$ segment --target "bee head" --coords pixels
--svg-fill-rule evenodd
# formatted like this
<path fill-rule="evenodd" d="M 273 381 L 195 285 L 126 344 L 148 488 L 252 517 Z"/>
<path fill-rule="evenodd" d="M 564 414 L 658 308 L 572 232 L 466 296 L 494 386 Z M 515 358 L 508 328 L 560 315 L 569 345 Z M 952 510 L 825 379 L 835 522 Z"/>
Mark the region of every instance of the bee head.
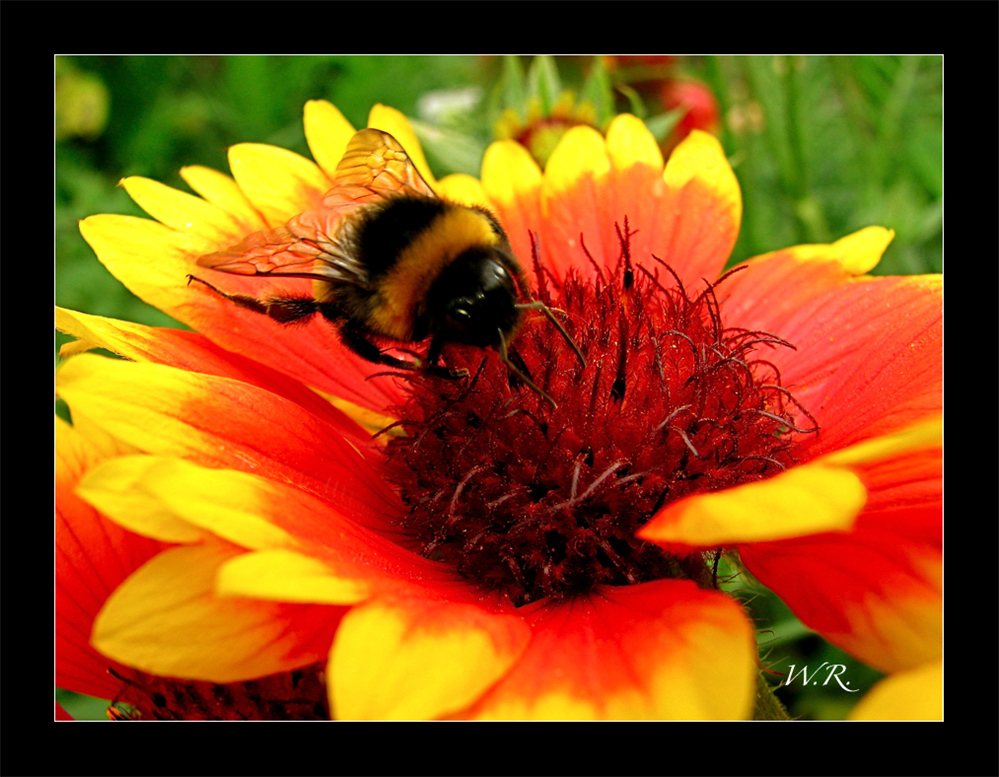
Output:
<path fill-rule="evenodd" d="M 430 319 L 430 331 L 444 340 L 479 346 L 497 345 L 500 332 L 509 333 L 515 328 L 521 314 L 516 306 L 517 289 L 511 268 L 514 262 L 505 251 L 496 247 L 484 247 L 466 250 L 442 272 L 430 291 L 427 312 Z"/>

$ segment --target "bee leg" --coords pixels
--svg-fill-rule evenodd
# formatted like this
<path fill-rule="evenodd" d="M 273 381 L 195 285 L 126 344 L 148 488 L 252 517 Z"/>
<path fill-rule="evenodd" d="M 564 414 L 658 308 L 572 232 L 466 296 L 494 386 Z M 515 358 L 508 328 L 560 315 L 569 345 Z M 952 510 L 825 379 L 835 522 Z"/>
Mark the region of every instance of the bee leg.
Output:
<path fill-rule="evenodd" d="M 340 325 L 340 333 L 341 341 L 353 352 L 367 361 L 400 369 L 415 371 L 421 370 L 421 365 L 400 359 L 385 353 L 376 345 L 369 340 L 364 330 L 351 322 L 347 321 Z"/>
<path fill-rule="evenodd" d="M 514 352 L 514 357 L 520 365 L 519 367 L 510 357 L 502 330 L 498 330 L 499 337 L 497 346 L 499 353 L 500 359 L 506 366 L 512 375 L 527 385 L 537 393 L 555 409 L 557 409 L 557 403 L 530 378 L 526 372 L 526 367 L 519 355 Z"/>
<path fill-rule="evenodd" d="M 469 376 L 468 370 L 464 369 L 453 370 L 437 364 L 444 341 L 439 337 L 434 337 L 431 342 L 427 356 L 427 363 L 424 369 L 425 371 L 438 377 L 454 380 Z"/>
<path fill-rule="evenodd" d="M 260 299 L 247 295 L 224 292 L 206 281 L 192 275 L 188 275 L 188 283 L 195 281 L 205 286 L 219 296 L 241 307 L 267 316 L 283 324 L 303 323 L 310 317 L 320 311 L 320 303 L 308 297 L 278 296 L 272 296 Z"/>

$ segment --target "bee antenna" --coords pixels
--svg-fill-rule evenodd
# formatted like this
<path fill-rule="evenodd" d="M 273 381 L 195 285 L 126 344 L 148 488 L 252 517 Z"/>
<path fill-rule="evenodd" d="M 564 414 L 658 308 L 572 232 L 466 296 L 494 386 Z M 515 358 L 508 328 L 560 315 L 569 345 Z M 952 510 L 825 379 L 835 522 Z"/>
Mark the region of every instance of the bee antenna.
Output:
<path fill-rule="evenodd" d="M 587 364 L 586 360 L 579 348 L 560 322 L 556 319 L 552 311 L 544 302 L 538 301 L 533 301 L 529 303 L 520 303 L 515 306 L 522 310 L 539 310 L 544 313 L 549 320 L 557 329 L 576 354 L 582 366 L 585 368 Z"/>
<path fill-rule="evenodd" d="M 503 331 L 498 328 L 499 338 L 498 348 L 501 361 L 507 366 L 508 370 L 539 394 L 542 397 L 555 409 L 557 409 L 557 405 L 553 399 L 544 391 L 539 387 L 522 371 L 510 360 L 508 353 Z"/>

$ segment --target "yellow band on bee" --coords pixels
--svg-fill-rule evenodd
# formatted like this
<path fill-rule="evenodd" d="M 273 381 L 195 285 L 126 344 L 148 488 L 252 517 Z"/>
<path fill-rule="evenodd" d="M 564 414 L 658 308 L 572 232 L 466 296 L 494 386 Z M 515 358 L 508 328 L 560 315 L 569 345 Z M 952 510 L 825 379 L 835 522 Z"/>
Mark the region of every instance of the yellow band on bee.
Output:
<path fill-rule="evenodd" d="M 458 256 L 471 248 L 496 246 L 502 242 L 502 237 L 498 234 L 487 216 L 479 211 L 454 205 L 446 209 L 403 250 L 394 266 L 379 287 L 383 302 L 374 313 L 380 332 L 401 341 L 411 341 L 415 307 L 425 301 L 433 283 L 444 269 Z"/>

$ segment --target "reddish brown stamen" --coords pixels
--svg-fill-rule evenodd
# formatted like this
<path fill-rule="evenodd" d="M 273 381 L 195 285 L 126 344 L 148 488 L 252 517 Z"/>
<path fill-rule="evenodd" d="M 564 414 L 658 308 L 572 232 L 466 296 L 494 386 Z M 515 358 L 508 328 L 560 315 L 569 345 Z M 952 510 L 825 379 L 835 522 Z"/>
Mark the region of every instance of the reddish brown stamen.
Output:
<path fill-rule="evenodd" d="M 565 326 L 586 357 L 586 368 L 545 321 L 527 320 L 511 346 L 536 383 L 554 398 L 556 409 L 522 384 L 515 385 L 494 353 L 458 346 L 444 350 L 449 367 L 469 370 L 469 381 L 413 380 L 410 402 L 397 412 L 408 435 L 394 438 L 385 446 L 392 477 L 410 510 L 403 521 L 420 550 L 488 589 L 500 589 L 517 605 L 548 597 L 562 598 L 604 585 L 625 585 L 669 577 L 686 577 L 710 587 L 714 554 L 676 557 L 634 535 L 664 504 L 694 493 L 712 491 L 771 476 L 793 463 L 793 448 L 800 435 L 817 431 L 813 419 L 781 384 L 778 368 L 758 355 L 759 349 L 794 347 L 771 333 L 725 327 L 715 290 L 724 278 L 692 297 L 668 265 L 656 259 L 651 268 L 632 264 L 627 225 L 620 231 L 621 257 L 613 271 L 597 270 L 595 282 L 569 275 L 553 299 L 535 256 L 540 300 L 567 313 Z"/>

